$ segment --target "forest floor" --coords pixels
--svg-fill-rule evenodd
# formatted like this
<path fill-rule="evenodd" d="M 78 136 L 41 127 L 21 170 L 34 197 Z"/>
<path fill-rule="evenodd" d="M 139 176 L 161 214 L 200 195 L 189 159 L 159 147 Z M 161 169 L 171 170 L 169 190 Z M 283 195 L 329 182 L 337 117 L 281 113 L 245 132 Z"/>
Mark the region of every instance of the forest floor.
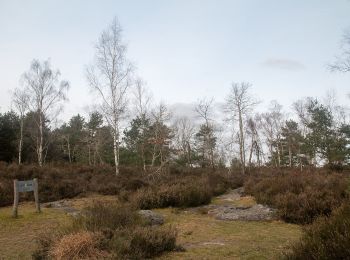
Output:
<path fill-rule="evenodd" d="M 178 244 L 184 248 L 185 252 L 171 252 L 163 255 L 158 259 L 277 259 L 289 248 L 291 244 L 299 239 L 301 234 L 301 226 L 289 224 L 276 220 L 261 220 L 257 221 L 241 220 L 223 220 L 214 212 L 224 206 L 224 210 L 231 209 L 249 209 L 258 206 L 253 198 L 249 196 L 242 196 L 234 190 L 222 196 L 216 197 L 210 205 L 195 208 L 181 209 L 173 208 L 159 209 L 153 210 L 165 216 L 165 225 L 174 225 L 178 231 Z M 77 198 L 53 203 L 51 208 L 42 207 L 42 214 L 35 213 L 34 203 L 22 203 L 19 207 L 19 216 L 16 220 L 11 217 L 11 207 L 0 208 L 0 259 L 31 259 L 31 255 L 36 246 L 35 239 L 43 232 L 54 229 L 62 224 L 68 223 L 71 219 L 70 215 L 86 206 L 94 200 L 112 201 L 116 198 L 112 196 L 91 195 L 85 198 Z"/>

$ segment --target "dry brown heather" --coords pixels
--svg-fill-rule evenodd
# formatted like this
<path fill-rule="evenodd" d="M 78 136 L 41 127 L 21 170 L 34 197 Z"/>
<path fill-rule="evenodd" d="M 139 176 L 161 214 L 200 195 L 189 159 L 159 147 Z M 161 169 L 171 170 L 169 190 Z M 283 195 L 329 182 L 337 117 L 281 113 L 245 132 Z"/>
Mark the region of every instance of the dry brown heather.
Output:
<path fill-rule="evenodd" d="M 304 224 L 312 223 L 317 217 L 322 215 L 329 216 L 333 210 L 341 205 L 341 203 L 349 198 L 348 188 L 349 190 L 349 179 L 347 174 L 317 172 L 309 173 L 292 172 L 287 174 L 276 174 L 268 176 L 261 176 L 255 175 L 245 180 L 245 192 L 254 196 L 258 203 L 266 204 L 278 210 L 278 214 L 280 218 L 287 222 L 293 223 Z"/>

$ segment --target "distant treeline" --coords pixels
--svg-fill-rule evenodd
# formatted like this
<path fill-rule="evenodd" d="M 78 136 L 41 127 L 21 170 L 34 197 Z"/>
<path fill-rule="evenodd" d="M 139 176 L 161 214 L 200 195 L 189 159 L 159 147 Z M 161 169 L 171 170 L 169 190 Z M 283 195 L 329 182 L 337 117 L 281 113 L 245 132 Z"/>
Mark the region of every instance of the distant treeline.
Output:
<path fill-rule="evenodd" d="M 315 165 L 322 162 L 335 167 L 340 167 L 349 164 L 350 149 L 350 126 L 339 115 L 340 107 L 333 109 L 313 99 L 308 99 L 295 103 L 298 113 L 299 121 L 287 119 L 277 103 L 267 112 L 250 116 L 244 123 L 243 129 L 245 141 L 244 152 L 247 157 L 246 166 L 300 167 L 304 165 Z M 223 135 L 219 123 L 213 120 L 197 125 L 187 117 L 164 121 L 161 114 L 151 113 L 135 117 L 130 121 L 121 138 L 118 156 L 121 165 L 132 165 L 139 166 L 147 170 L 148 167 L 159 167 L 172 162 L 180 165 L 192 167 L 224 167 L 229 160 L 232 167 L 241 167 L 241 162 L 238 151 L 228 149 L 224 150 L 225 144 L 218 137 Z M 114 164 L 112 128 L 103 120 L 103 115 L 98 112 L 92 112 L 87 119 L 78 114 L 57 128 L 50 128 L 50 123 L 46 118 L 43 122 L 43 162 L 58 162 L 85 163 L 91 165 L 106 164 Z M 0 114 L 0 160 L 8 162 L 18 161 L 19 153 L 21 117 L 13 111 Z M 23 117 L 22 150 L 22 162 L 31 163 L 38 161 L 38 129 L 36 125 L 38 114 L 34 112 L 29 112 Z M 226 145 L 239 147 L 239 136 L 234 136 L 231 142 Z M 161 106 L 164 113 L 167 107 Z"/>

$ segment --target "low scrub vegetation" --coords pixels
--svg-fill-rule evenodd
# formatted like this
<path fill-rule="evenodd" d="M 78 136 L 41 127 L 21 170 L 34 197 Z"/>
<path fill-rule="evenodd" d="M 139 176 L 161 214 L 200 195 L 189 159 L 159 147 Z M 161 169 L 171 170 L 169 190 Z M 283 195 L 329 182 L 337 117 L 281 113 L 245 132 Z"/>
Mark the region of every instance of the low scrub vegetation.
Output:
<path fill-rule="evenodd" d="M 304 234 L 300 242 L 294 246 L 291 253 L 285 256 L 285 259 L 291 260 L 308 259 L 312 260 L 325 259 L 349 259 L 350 253 L 350 207 L 349 202 L 345 202 L 340 208 L 336 209 L 330 217 L 322 217 L 318 219 L 311 225 L 305 228 Z"/>
<path fill-rule="evenodd" d="M 138 190 L 135 194 L 132 195 L 132 200 L 136 206 L 142 209 L 162 208 L 171 206 L 174 207 L 188 207 L 201 205 L 210 203 L 212 195 L 210 188 L 207 182 L 196 178 L 187 178 L 182 181 L 169 184 L 164 184 L 159 187 L 150 187 L 143 189 Z"/>
<path fill-rule="evenodd" d="M 107 165 L 103 166 L 95 167 L 76 165 L 49 165 L 41 167 L 33 165 L 0 164 L 0 206 L 10 205 L 13 200 L 13 179 L 24 180 L 35 178 L 39 178 L 39 187 L 40 201 L 44 202 L 57 200 L 65 198 L 71 198 L 83 193 L 90 192 L 97 192 L 103 194 L 117 194 L 127 181 L 127 178 L 121 176 L 119 178 L 113 175 L 113 168 Z M 33 199 L 31 193 L 21 194 L 21 200 Z M 134 175 L 130 174 L 130 179 L 132 179 Z"/>
<path fill-rule="evenodd" d="M 13 200 L 13 179 L 26 180 L 34 178 L 39 178 L 39 185 L 40 201 L 44 202 L 70 198 L 86 193 L 93 192 L 105 195 L 118 195 L 122 198 L 127 198 L 136 191 L 136 195 L 133 196 L 137 205 L 141 208 L 176 206 L 180 207 L 195 206 L 208 203 L 212 196 L 224 193 L 227 189 L 237 187 L 243 185 L 243 178 L 239 175 L 230 176 L 223 171 L 216 170 L 202 169 L 171 168 L 156 177 L 145 174 L 141 169 L 122 167 L 119 176 L 115 176 L 114 167 L 106 165 L 97 167 L 90 166 L 74 165 L 44 166 L 42 167 L 30 165 L 0 164 L 0 206 L 10 205 Z M 21 200 L 33 199 L 31 193 L 26 194 L 21 194 Z"/>
<path fill-rule="evenodd" d="M 109 254 L 99 249 L 99 244 L 102 238 L 100 234 L 98 234 L 86 231 L 82 231 L 80 232 L 74 233 L 66 235 L 61 238 L 53 244 L 49 252 L 49 257 L 52 257 L 54 259 L 102 259 L 104 258 Z"/>
<path fill-rule="evenodd" d="M 113 203 L 100 203 L 96 202 L 91 206 L 86 208 L 83 214 L 74 220 L 72 225 L 62 228 L 54 234 L 47 234 L 40 237 L 37 250 L 33 254 L 33 259 L 46 259 L 50 258 L 59 259 L 99 259 L 103 258 L 116 259 L 141 259 L 154 257 L 159 255 L 166 251 L 171 251 L 177 249 L 176 242 L 177 231 L 171 226 L 150 226 L 140 218 L 136 211 L 128 205 L 120 205 Z"/>
<path fill-rule="evenodd" d="M 232 176 L 211 172 L 213 173 L 207 174 L 187 176 L 165 181 L 159 185 L 152 185 L 148 187 L 140 189 L 138 191 L 131 195 L 131 200 L 135 206 L 142 209 L 163 208 L 171 206 L 172 207 L 193 207 L 210 203 L 212 197 L 223 193 L 231 188 L 237 188 L 243 184 L 243 179 L 240 175 Z"/>
<path fill-rule="evenodd" d="M 331 214 L 332 210 L 340 206 L 343 201 L 349 196 L 347 191 L 349 183 L 348 179 L 344 175 L 338 174 L 308 173 L 288 173 L 269 176 L 258 176 L 256 175 L 245 182 L 245 192 L 254 196 L 258 203 L 266 204 L 277 209 L 280 217 L 287 222 L 293 223 L 304 224 L 312 223 L 317 216 L 325 215 L 327 216 Z"/>

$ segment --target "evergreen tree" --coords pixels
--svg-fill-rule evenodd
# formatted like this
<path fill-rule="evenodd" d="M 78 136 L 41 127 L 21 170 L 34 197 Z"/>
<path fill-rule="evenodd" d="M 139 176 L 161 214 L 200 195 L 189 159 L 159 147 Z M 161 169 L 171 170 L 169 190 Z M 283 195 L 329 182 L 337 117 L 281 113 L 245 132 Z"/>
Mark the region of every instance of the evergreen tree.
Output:
<path fill-rule="evenodd" d="M 211 157 L 210 152 L 214 150 L 216 146 L 216 139 L 217 139 L 214 135 L 214 130 L 212 126 L 204 124 L 203 123 L 200 127 L 199 131 L 197 132 L 195 136 L 196 140 L 196 148 L 198 155 L 198 159 L 201 166 L 202 167 L 207 167 L 211 165 Z"/>
<path fill-rule="evenodd" d="M 12 111 L 4 114 L 0 114 L 0 161 L 10 162 L 14 160 L 17 156 L 17 145 L 16 141 L 18 137 L 19 133 L 19 119 L 17 115 L 13 112 Z"/>

